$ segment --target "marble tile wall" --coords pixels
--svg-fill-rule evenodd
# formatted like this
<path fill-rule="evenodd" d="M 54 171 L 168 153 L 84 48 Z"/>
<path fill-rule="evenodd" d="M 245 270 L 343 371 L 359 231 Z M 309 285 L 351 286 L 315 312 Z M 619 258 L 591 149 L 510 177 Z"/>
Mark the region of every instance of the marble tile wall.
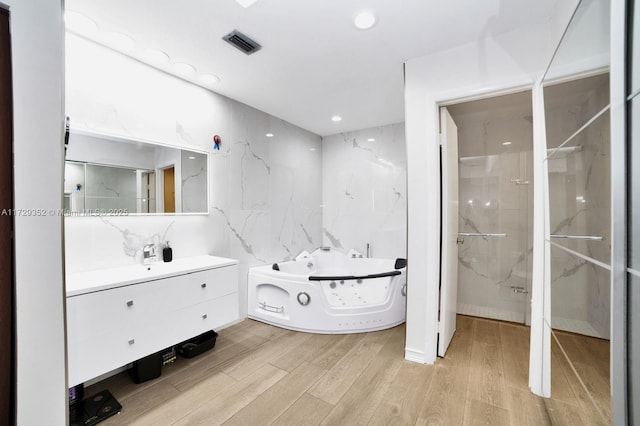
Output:
<path fill-rule="evenodd" d="M 170 240 L 176 258 L 206 253 L 239 259 L 241 315 L 246 308 L 246 272 L 250 266 L 290 259 L 299 253 L 322 245 L 322 142 L 320 137 L 251 107 L 185 82 L 75 36 L 67 35 L 66 68 L 66 112 L 71 118 L 71 127 L 154 141 L 182 148 L 193 148 L 209 152 L 209 215 L 66 217 L 65 222 L 65 244 L 67 272 L 104 268 L 139 262 L 143 244 Z M 222 137 L 221 150 L 213 150 L 212 138 L 215 133 Z M 274 133 L 273 138 L 266 138 L 265 133 Z"/>
<path fill-rule="evenodd" d="M 406 256 L 406 159 L 404 123 L 398 123 L 369 129 L 324 137 L 322 155 L 323 211 L 322 218 L 323 245 L 347 251 L 354 249 L 366 255 L 367 243 L 372 257 L 393 259 Z"/>
<path fill-rule="evenodd" d="M 208 210 L 207 197 L 202 197 L 201 194 L 207 194 L 207 181 L 208 177 L 207 170 L 207 158 L 205 154 L 186 151 L 181 151 L 181 174 L 180 178 L 181 196 L 182 203 L 181 208 L 181 213 L 205 212 Z"/>
<path fill-rule="evenodd" d="M 464 243 L 458 246 L 458 313 L 523 323 L 530 322 L 529 304 L 531 284 L 532 252 L 533 201 L 531 95 L 525 93 L 455 105 L 448 108 L 458 128 L 459 175 L 459 233 L 478 233 L 507 234 L 503 237 L 487 236 L 464 236 Z"/>
<path fill-rule="evenodd" d="M 531 182 L 532 177 L 530 173 L 531 152 L 504 154 L 461 158 L 459 166 L 460 223 L 458 232 L 506 234 L 506 237 L 464 237 L 464 244 L 459 246 L 458 289 L 458 308 L 460 313 L 474 315 L 478 307 L 488 308 L 491 318 L 525 323 L 528 293 L 516 293 L 512 287 L 520 287 L 527 292 L 530 288 L 531 272 L 532 229 L 531 204 L 532 199 L 531 185 L 519 185 L 512 181 L 518 179 Z"/>

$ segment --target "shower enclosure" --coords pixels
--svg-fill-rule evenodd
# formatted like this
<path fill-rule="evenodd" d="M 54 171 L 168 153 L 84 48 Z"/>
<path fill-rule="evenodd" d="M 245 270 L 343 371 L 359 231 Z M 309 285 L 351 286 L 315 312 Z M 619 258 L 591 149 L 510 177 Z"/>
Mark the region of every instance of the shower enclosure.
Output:
<path fill-rule="evenodd" d="M 551 258 L 551 302 L 552 328 L 608 339 L 610 332 L 610 282 L 608 266 L 610 262 L 610 200 L 609 133 L 610 129 L 608 108 L 609 98 L 609 77 L 608 72 L 555 84 L 549 84 L 545 88 L 547 135 Z"/>
<path fill-rule="evenodd" d="M 453 105 L 447 107 L 458 127 L 459 177 L 459 212 L 458 289 L 457 310 L 462 314 L 529 324 L 532 257 L 532 232 L 533 228 L 532 207 L 532 104 L 530 91 Z"/>

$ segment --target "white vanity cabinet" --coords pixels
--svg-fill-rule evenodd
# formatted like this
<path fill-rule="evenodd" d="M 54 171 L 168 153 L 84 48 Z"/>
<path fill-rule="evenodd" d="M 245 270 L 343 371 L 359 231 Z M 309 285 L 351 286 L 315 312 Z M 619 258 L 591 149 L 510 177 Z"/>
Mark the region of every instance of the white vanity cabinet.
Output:
<path fill-rule="evenodd" d="M 167 264 L 159 263 L 147 266 L 137 265 L 129 267 L 67 275 L 67 320 L 68 372 L 69 386 L 74 386 L 109 372 L 141 358 L 210 330 L 229 324 L 239 319 L 238 278 L 237 261 L 211 256 L 200 256 L 195 258 L 179 259 Z"/>

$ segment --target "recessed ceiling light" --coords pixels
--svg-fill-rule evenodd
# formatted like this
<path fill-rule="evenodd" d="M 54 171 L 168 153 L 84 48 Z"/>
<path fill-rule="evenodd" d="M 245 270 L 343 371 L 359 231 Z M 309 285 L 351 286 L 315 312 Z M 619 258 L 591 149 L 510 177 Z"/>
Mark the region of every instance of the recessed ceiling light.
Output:
<path fill-rule="evenodd" d="M 376 22 L 376 18 L 374 14 L 370 11 L 361 11 L 355 16 L 354 20 L 354 24 L 358 29 L 365 30 L 373 27 Z"/>
<path fill-rule="evenodd" d="M 510 141 L 506 141 L 502 143 L 502 145 L 507 146 L 512 144 L 512 142 Z"/>
<path fill-rule="evenodd" d="M 335 115 L 331 117 L 331 120 L 334 122 L 338 122 L 342 121 L 342 117 L 338 115 Z"/>
<path fill-rule="evenodd" d="M 247 8 L 256 2 L 258 0 L 236 0 L 236 2 L 242 6 L 242 7 Z"/>
<path fill-rule="evenodd" d="M 374 142 L 375 140 L 375 138 L 368 138 L 367 141 L 370 142 Z"/>
<path fill-rule="evenodd" d="M 189 77 L 195 74 L 196 70 L 194 66 L 186 63 L 173 63 L 172 68 L 173 72 L 178 75 L 184 77 Z"/>
<path fill-rule="evenodd" d="M 198 80 L 203 84 L 207 86 L 212 86 L 216 85 L 220 83 L 220 79 L 218 76 L 211 74 L 203 74 L 199 75 Z"/>
<path fill-rule="evenodd" d="M 124 52 L 128 52 L 132 51 L 135 45 L 135 42 L 133 38 L 129 36 L 122 33 L 116 32 L 111 32 L 109 33 L 101 34 L 100 39 L 108 46 L 116 50 Z"/>
<path fill-rule="evenodd" d="M 147 49 L 142 52 L 141 57 L 142 60 L 152 65 L 162 65 L 167 64 L 170 60 L 169 56 L 164 52 L 160 50 L 154 49 Z"/>
<path fill-rule="evenodd" d="M 189 156 L 188 159 L 193 160 L 197 157 L 194 156 Z"/>
<path fill-rule="evenodd" d="M 275 135 L 272 133 L 266 133 L 265 136 L 269 138 L 273 137 Z"/>
<path fill-rule="evenodd" d="M 82 14 L 78 12 L 67 10 L 64 14 L 64 19 L 66 28 L 72 31 L 79 33 L 83 35 L 94 35 L 98 30 L 97 24 L 93 20 Z"/>

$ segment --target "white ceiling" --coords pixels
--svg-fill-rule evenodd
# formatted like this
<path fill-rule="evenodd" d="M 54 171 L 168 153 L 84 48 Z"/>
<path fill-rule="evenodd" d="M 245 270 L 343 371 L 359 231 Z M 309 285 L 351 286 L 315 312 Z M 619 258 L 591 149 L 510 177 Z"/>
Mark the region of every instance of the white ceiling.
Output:
<path fill-rule="evenodd" d="M 259 0 L 246 9 L 233 0 L 66 0 L 66 9 L 82 13 L 96 22 L 100 31 L 117 31 L 132 36 L 138 49 L 151 48 L 164 50 L 174 62 L 192 63 L 198 71 L 215 74 L 221 79 L 215 91 L 278 117 L 320 135 L 326 135 L 404 121 L 403 94 L 403 61 L 529 26 L 543 26 L 553 18 L 558 0 Z M 262 45 L 262 49 L 248 57 L 220 38 L 236 28 Z M 357 30 L 352 23 L 355 13 L 364 9 L 372 10 L 377 17 L 377 24 L 370 30 Z M 336 114 L 343 116 L 343 122 L 333 123 L 330 118 Z"/>

